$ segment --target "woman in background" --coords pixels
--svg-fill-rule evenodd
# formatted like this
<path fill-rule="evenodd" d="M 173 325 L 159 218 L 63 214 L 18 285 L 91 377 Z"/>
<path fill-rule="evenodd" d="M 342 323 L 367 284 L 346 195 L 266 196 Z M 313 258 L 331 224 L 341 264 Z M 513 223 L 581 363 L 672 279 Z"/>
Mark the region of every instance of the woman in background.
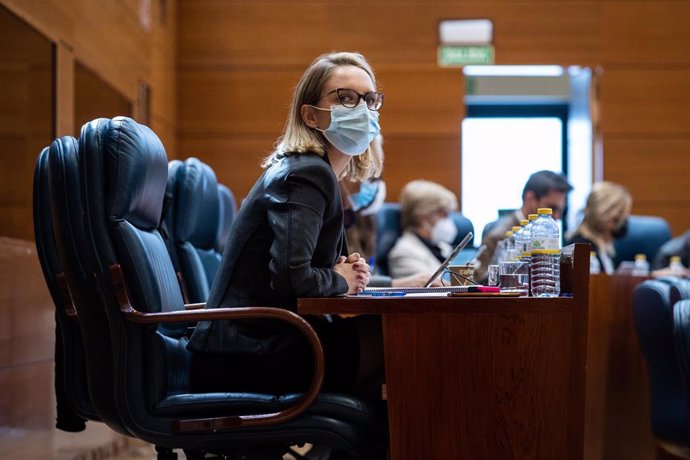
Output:
<path fill-rule="evenodd" d="M 626 235 L 627 225 L 632 206 L 632 197 L 623 186 L 610 182 L 600 182 L 594 184 L 587 200 L 583 219 L 579 226 L 572 232 L 568 236 L 566 244 L 577 243 L 590 243 L 592 251 L 595 251 L 603 272 L 610 274 L 614 273 L 615 269 L 613 258 L 615 256 L 614 241 Z"/>
<path fill-rule="evenodd" d="M 262 163 L 265 170 L 243 202 L 233 226 L 206 308 L 261 306 L 284 308 L 295 311 L 298 297 L 323 297 L 357 293 L 367 286 L 370 274 L 368 264 L 355 253 L 348 256 L 343 227 L 343 209 L 338 183 L 339 179 L 365 180 L 380 175 L 381 161 L 370 142 L 379 134 L 378 111 L 384 102 L 372 70 L 365 57 L 356 53 L 330 53 L 318 57 L 307 69 L 296 86 L 284 131 L 273 152 Z M 196 391 L 249 391 L 270 393 L 305 390 L 312 377 L 311 352 L 305 339 L 291 326 L 279 321 L 219 320 L 198 323 L 188 346 L 193 352 L 191 386 Z M 326 372 L 323 388 L 330 391 L 354 392 L 356 378 L 367 380 L 370 371 L 359 372 L 358 318 L 349 319 L 306 317 L 321 339 L 326 356 Z"/>
<path fill-rule="evenodd" d="M 409 276 L 423 272 L 433 273 L 452 251 L 451 244 L 457 235 L 457 227 L 449 214 L 457 208 L 457 199 L 451 191 L 436 183 L 424 180 L 415 180 L 405 185 L 400 194 L 401 216 L 401 226 L 404 232 L 398 239 L 388 255 L 388 262 L 389 270 L 393 278 L 397 278 Z"/>

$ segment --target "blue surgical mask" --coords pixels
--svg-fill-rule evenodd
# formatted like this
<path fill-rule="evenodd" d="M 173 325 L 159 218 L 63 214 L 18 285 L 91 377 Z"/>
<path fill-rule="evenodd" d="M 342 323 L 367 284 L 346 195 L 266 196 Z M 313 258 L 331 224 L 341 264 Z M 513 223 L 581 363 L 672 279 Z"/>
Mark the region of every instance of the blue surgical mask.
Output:
<path fill-rule="evenodd" d="M 322 132 L 328 141 L 336 148 L 347 155 L 356 156 L 363 154 L 367 149 L 372 140 L 380 133 L 380 126 L 378 122 L 379 112 L 369 110 L 364 102 L 353 108 L 347 108 L 341 105 L 332 106 L 330 110 L 331 114 L 331 122 L 326 130 L 317 129 Z M 329 110 L 313 106 L 313 107 L 320 110 Z"/>
<path fill-rule="evenodd" d="M 353 210 L 365 216 L 376 214 L 381 208 L 385 200 L 386 194 L 386 189 L 385 182 L 379 179 L 367 180 L 361 182 L 359 192 L 355 193 L 350 196 L 351 206 Z"/>

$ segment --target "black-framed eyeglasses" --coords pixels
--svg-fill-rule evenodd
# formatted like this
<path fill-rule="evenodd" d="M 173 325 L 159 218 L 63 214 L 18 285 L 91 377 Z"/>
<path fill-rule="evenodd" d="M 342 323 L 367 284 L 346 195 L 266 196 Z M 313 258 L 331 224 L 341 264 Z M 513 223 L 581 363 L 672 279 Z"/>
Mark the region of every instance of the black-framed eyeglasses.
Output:
<path fill-rule="evenodd" d="M 345 88 L 338 88 L 325 94 L 315 101 L 315 103 L 335 92 L 337 95 L 338 102 L 345 107 L 350 108 L 356 107 L 363 98 L 369 110 L 378 111 L 382 107 L 384 99 L 384 94 L 381 92 L 368 92 L 364 94 L 361 94 L 351 89 Z"/>

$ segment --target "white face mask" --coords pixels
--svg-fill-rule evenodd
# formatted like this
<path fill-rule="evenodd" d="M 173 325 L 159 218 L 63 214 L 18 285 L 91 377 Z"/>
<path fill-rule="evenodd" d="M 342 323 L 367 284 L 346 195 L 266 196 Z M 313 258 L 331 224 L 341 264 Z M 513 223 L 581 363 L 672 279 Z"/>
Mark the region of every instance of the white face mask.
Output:
<path fill-rule="evenodd" d="M 457 227 L 451 217 L 449 216 L 441 219 L 436 222 L 432 230 L 431 237 L 431 242 L 437 245 L 441 242 L 451 244 L 455 239 L 457 235 Z"/>
<path fill-rule="evenodd" d="M 372 140 L 380 133 L 380 126 L 378 122 L 379 115 L 377 111 L 369 110 L 363 100 L 360 104 L 353 108 L 347 108 L 341 105 L 332 106 L 330 110 L 314 106 L 311 107 L 320 110 L 329 110 L 331 113 L 331 122 L 329 126 L 326 130 L 316 129 L 322 132 L 328 141 L 340 151 L 348 155 L 355 156 L 363 154 L 367 149 Z"/>

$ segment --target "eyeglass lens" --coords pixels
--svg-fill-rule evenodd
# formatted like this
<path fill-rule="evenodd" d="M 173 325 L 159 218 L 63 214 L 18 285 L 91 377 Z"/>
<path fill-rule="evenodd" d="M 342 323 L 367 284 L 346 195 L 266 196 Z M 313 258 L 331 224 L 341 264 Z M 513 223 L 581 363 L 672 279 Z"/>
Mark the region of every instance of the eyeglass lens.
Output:
<path fill-rule="evenodd" d="M 337 89 L 338 100 L 340 104 L 348 108 L 353 108 L 357 106 L 360 100 L 360 95 L 353 90 L 347 89 Z M 370 110 L 378 110 L 381 108 L 383 101 L 383 94 L 376 92 L 370 92 L 363 95 L 363 97 L 367 106 Z"/>

